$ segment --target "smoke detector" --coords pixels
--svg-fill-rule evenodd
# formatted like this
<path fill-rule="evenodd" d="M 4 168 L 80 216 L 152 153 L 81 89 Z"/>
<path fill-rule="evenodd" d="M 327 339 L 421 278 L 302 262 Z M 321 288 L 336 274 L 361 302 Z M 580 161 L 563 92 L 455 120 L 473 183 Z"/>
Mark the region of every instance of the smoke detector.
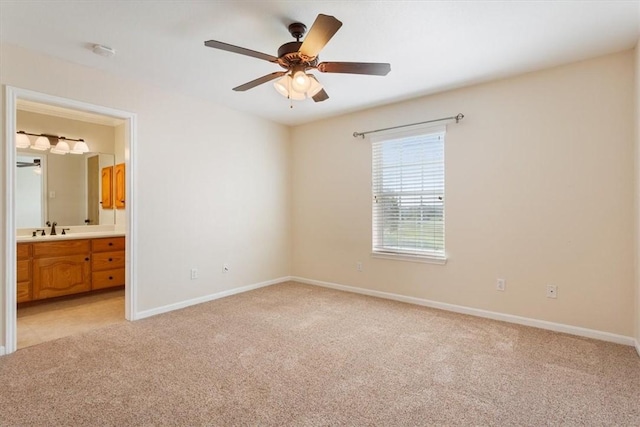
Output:
<path fill-rule="evenodd" d="M 103 45 L 97 44 L 95 44 L 92 49 L 93 52 L 98 55 L 109 58 L 114 56 L 116 52 L 115 50 L 109 47 Z"/>

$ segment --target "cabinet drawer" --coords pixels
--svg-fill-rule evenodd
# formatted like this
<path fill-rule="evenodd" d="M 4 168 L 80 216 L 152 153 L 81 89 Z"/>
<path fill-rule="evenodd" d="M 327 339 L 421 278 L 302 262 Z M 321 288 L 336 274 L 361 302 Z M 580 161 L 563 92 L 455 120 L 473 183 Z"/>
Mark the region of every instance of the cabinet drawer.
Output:
<path fill-rule="evenodd" d="M 92 290 L 94 290 L 106 288 L 123 285 L 125 284 L 125 271 L 124 267 L 119 269 L 107 270 L 92 273 Z"/>
<path fill-rule="evenodd" d="M 23 282 L 18 282 L 17 285 L 17 302 L 19 303 L 24 302 L 31 301 L 31 282 L 27 281 Z"/>
<path fill-rule="evenodd" d="M 29 243 L 24 243 L 20 244 L 21 243 L 17 244 L 17 259 L 19 260 L 23 259 L 27 259 L 31 257 L 31 244 Z"/>
<path fill-rule="evenodd" d="M 69 255 L 84 254 L 89 253 L 90 249 L 90 240 L 63 240 L 65 241 L 45 242 L 40 242 L 33 245 L 33 254 L 34 258 L 52 257 L 56 257 Z"/>
<path fill-rule="evenodd" d="M 93 252 L 100 252 L 119 251 L 125 249 L 125 237 L 115 237 L 113 238 L 107 238 L 93 239 L 91 244 Z"/>
<path fill-rule="evenodd" d="M 17 282 L 30 281 L 31 279 L 31 260 L 19 260 L 17 263 Z"/>
<path fill-rule="evenodd" d="M 125 251 L 119 251 L 117 252 L 104 252 L 94 253 L 92 256 L 92 270 L 96 271 L 112 269 L 121 268 L 125 267 Z"/>

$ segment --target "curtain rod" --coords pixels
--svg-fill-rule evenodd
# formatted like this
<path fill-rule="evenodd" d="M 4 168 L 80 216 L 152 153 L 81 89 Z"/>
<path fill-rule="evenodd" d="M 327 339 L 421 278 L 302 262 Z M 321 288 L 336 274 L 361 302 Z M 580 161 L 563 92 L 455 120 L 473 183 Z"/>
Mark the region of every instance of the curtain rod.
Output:
<path fill-rule="evenodd" d="M 449 117 L 432 120 L 414 123 L 402 125 L 380 129 L 362 132 L 354 132 L 352 137 L 357 137 L 361 136 L 364 140 L 364 136 L 368 134 L 373 133 L 401 128 L 417 125 L 450 120 L 455 120 L 457 124 L 458 122 L 464 118 L 464 114 L 460 113 L 458 115 Z"/>

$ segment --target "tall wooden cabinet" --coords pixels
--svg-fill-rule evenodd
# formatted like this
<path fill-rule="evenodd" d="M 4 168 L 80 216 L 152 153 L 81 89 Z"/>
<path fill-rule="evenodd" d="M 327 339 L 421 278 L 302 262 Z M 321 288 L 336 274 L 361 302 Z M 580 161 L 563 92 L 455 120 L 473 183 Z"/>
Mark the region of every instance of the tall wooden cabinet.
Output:
<path fill-rule="evenodd" d="M 121 163 L 114 166 L 114 184 L 115 188 L 114 195 L 114 203 L 116 209 L 124 209 L 125 207 L 126 192 L 125 191 L 125 163 Z"/>
<path fill-rule="evenodd" d="M 125 164 L 121 163 L 116 165 L 102 168 L 101 173 L 102 191 L 101 198 L 102 209 L 124 209 L 126 201 L 126 179 Z"/>
<path fill-rule="evenodd" d="M 110 166 L 102 168 L 101 173 L 101 204 L 103 209 L 113 209 L 113 166 Z"/>

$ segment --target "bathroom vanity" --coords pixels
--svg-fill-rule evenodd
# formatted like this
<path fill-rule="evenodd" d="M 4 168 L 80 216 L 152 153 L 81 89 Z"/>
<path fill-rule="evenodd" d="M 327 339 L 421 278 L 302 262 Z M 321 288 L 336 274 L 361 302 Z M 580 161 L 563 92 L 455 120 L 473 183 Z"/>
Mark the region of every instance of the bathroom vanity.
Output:
<path fill-rule="evenodd" d="M 125 285 L 125 236 L 115 234 L 99 235 L 95 237 L 66 235 L 68 236 L 47 236 L 43 238 L 19 239 L 17 246 L 17 302 L 19 303 L 87 292 Z"/>

